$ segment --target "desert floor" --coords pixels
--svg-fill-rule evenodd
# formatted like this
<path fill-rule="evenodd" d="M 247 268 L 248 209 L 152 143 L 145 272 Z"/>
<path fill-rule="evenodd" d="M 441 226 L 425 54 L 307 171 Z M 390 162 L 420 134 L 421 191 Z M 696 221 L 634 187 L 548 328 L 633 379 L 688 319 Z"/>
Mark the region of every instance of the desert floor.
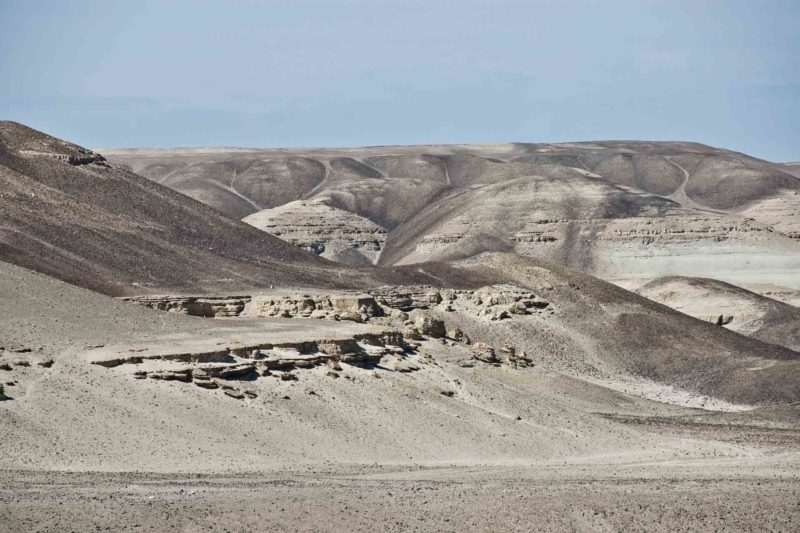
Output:
<path fill-rule="evenodd" d="M 0 531 L 176 530 L 181 531 L 377 531 L 681 531 L 796 531 L 800 525 L 800 462 L 796 453 L 740 460 L 714 459 L 658 462 L 629 462 L 617 457 L 611 463 L 587 462 L 517 466 L 351 466 L 339 466 L 323 471 L 283 471 L 221 475 L 162 475 L 127 473 L 87 473 L 2 471 L 0 475 Z"/>

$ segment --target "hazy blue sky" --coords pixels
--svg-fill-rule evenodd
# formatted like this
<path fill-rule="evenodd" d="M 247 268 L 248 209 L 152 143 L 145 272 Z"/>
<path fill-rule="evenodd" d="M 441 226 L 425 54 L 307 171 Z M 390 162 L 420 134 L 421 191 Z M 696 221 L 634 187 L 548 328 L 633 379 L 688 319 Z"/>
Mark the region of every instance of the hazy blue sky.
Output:
<path fill-rule="evenodd" d="M 290 1 L 73 1 L 0 0 L 0 118 L 16 120 L 86 146 L 310 146 L 615 139 L 693 140 L 738 150 L 772 160 L 800 160 L 800 0 L 654 1 L 469 1 L 294 0 Z"/>

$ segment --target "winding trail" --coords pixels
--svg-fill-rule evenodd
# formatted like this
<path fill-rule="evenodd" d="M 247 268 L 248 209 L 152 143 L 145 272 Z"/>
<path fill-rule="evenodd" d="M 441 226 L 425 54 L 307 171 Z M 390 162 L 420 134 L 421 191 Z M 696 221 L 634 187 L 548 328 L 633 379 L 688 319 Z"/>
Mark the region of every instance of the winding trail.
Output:
<path fill-rule="evenodd" d="M 709 207 L 700 204 L 687 196 L 685 189 L 690 177 L 690 175 L 688 171 L 680 165 L 672 160 L 669 156 L 664 156 L 664 159 L 683 173 L 684 179 L 674 193 L 665 197 L 677 202 L 686 207 L 708 211 Z"/>
<path fill-rule="evenodd" d="M 233 175 L 229 186 L 223 186 L 224 189 L 227 190 L 236 196 L 247 202 L 257 210 L 261 211 L 263 208 L 249 198 L 240 193 L 237 189 L 236 191 L 234 184 L 238 176 L 236 169 L 233 169 Z"/>

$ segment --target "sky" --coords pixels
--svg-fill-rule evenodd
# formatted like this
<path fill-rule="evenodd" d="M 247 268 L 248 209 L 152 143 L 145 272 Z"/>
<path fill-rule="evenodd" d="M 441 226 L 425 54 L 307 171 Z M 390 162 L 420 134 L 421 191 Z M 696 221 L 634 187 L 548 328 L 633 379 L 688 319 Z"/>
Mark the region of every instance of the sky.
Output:
<path fill-rule="evenodd" d="M 177 147 L 200 146 L 286 147 L 515 142 L 555 142 L 616 139 L 695 141 L 745 152 L 772 161 L 800 161 L 800 0 L 589 1 L 545 0 L 357 0 L 227 1 L 181 0 L 0 0 L 0 119 L 14 120 L 87 147 Z"/>

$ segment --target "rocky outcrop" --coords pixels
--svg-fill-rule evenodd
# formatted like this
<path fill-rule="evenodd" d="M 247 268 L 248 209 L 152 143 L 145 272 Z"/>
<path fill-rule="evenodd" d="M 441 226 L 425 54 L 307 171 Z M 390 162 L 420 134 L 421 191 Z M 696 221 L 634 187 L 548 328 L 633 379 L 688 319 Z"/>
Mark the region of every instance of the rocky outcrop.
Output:
<path fill-rule="evenodd" d="M 79 147 L 74 146 L 65 153 L 61 153 L 49 151 L 29 150 L 20 150 L 19 153 L 24 156 L 33 157 L 46 157 L 66 162 L 71 165 L 76 166 L 91 164 L 93 163 L 107 166 L 106 160 L 101 154 Z"/>
<path fill-rule="evenodd" d="M 247 344 L 218 349 L 201 350 L 188 352 L 143 352 L 132 350 L 120 352 L 107 350 L 98 356 L 90 357 L 91 363 L 110 368 L 126 364 L 139 364 L 151 360 L 201 364 L 206 363 L 233 363 L 240 359 L 251 360 L 262 359 L 273 350 L 294 352 L 300 354 L 318 354 L 331 355 L 335 359 L 347 362 L 367 361 L 377 354 L 394 353 L 398 347 L 406 349 L 406 344 L 401 332 L 386 330 L 380 333 L 359 333 L 347 338 L 323 339 L 298 342 Z"/>
<path fill-rule="evenodd" d="M 121 298 L 122 300 L 135 303 L 158 310 L 194 316 L 217 318 L 239 316 L 244 310 L 247 304 L 252 299 L 248 296 L 223 296 L 219 297 L 209 296 L 200 297 L 190 296 L 167 296 L 147 295 Z"/>
<path fill-rule="evenodd" d="M 349 320 L 357 322 L 366 322 L 371 318 L 384 316 L 384 310 L 376 301 L 374 297 L 367 294 L 341 291 L 337 292 L 333 291 L 324 293 L 279 293 L 254 295 L 243 316 L 257 317 L 312 318 L 334 320 Z"/>
<path fill-rule="evenodd" d="M 150 368 L 154 365 L 169 365 L 168 369 L 146 370 L 136 370 L 131 374 L 134 379 L 149 379 L 167 382 L 193 383 L 198 388 L 210 391 L 218 390 L 228 397 L 239 400 L 255 399 L 259 394 L 243 387 L 262 378 L 273 378 L 283 381 L 297 381 L 301 372 L 321 366 L 329 368 L 327 376 L 338 377 L 343 364 L 371 368 L 380 363 L 384 371 L 409 372 L 419 370 L 420 366 L 409 359 L 414 353 L 413 347 L 407 344 L 400 333 L 388 330 L 381 333 L 358 333 L 349 338 L 325 339 L 311 341 L 276 343 L 229 349 L 223 361 L 207 362 L 218 357 L 218 352 L 209 352 L 205 355 L 193 354 L 190 358 L 184 354 L 137 356 L 120 357 L 116 359 L 107 357 L 92 362 L 107 367 L 119 367 L 125 365 L 147 363 Z M 176 363 L 184 365 L 176 369 Z"/>
<path fill-rule="evenodd" d="M 499 354 L 504 363 L 515 368 L 521 368 L 533 366 L 531 359 L 527 355 L 524 350 L 518 352 L 515 347 L 505 343 L 499 351 Z"/>
<path fill-rule="evenodd" d="M 550 308 L 550 303 L 536 297 L 533 293 L 511 285 L 499 285 L 478 289 L 471 295 L 470 302 L 476 307 L 475 311 L 477 315 L 487 317 L 491 320 L 501 320 L 511 318 L 512 315 L 526 315 Z"/>
<path fill-rule="evenodd" d="M 466 344 L 470 344 L 471 342 L 470 338 L 459 328 L 455 328 L 447 332 L 447 337 L 457 342 L 462 342 Z"/>
<path fill-rule="evenodd" d="M 168 364 L 169 368 L 150 370 L 136 370 L 131 375 L 136 379 L 146 379 L 192 383 L 200 388 L 210 390 L 222 389 L 227 395 L 236 399 L 255 398 L 256 393 L 236 387 L 230 383 L 250 382 L 260 378 L 273 376 L 284 381 L 297 379 L 296 371 L 310 369 L 324 365 L 330 367 L 331 371 L 343 369 L 340 364 L 363 367 L 371 367 L 383 362 L 384 358 L 389 358 L 387 369 L 403 372 L 419 369 L 414 365 L 400 363 L 414 353 L 414 348 L 406 343 L 401 333 L 389 330 L 379 332 L 356 333 L 348 337 L 235 346 L 224 350 L 213 350 L 191 353 L 145 353 L 128 350 L 115 358 L 107 354 L 90 362 L 110 368 L 148 363 L 149 367 Z"/>
<path fill-rule="evenodd" d="M 147 378 L 167 381 L 172 381 L 191 382 L 192 378 L 192 369 L 179 369 L 181 370 L 161 371 L 146 373 Z"/>
<path fill-rule="evenodd" d="M 497 357 L 494 349 L 486 343 L 481 342 L 477 342 L 472 345 L 472 354 L 473 358 L 479 361 L 492 364 L 498 364 L 501 362 Z"/>
<path fill-rule="evenodd" d="M 441 290 L 426 286 L 385 286 L 362 293 L 353 291 L 279 291 L 250 295 L 228 296 L 192 296 L 178 295 L 125 297 L 121 299 L 155 309 L 187 315 L 218 318 L 245 317 L 306 318 L 363 322 L 384 317 L 405 321 L 408 312 L 415 310 L 430 310 L 444 306 L 444 311 L 453 311 L 457 303 L 461 304 L 460 309 L 496 320 L 508 319 L 513 315 L 528 315 L 539 311 L 552 309 L 550 303 L 536 297 L 533 293 L 512 285 L 494 285 L 475 290 Z M 421 327 L 417 324 L 417 330 L 426 335 L 422 330 L 435 326 L 435 332 L 431 336 L 444 337 L 447 333 L 430 323 Z"/>
<path fill-rule="evenodd" d="M 410 311 L 414 309 L 428 309 L 441 303 L 443 299 L 441 292 L 434 288 L 427 286 L 383 286 L 368 292 L 375 297 L 376 301 L 384 306 L 402 311 Z"/>

